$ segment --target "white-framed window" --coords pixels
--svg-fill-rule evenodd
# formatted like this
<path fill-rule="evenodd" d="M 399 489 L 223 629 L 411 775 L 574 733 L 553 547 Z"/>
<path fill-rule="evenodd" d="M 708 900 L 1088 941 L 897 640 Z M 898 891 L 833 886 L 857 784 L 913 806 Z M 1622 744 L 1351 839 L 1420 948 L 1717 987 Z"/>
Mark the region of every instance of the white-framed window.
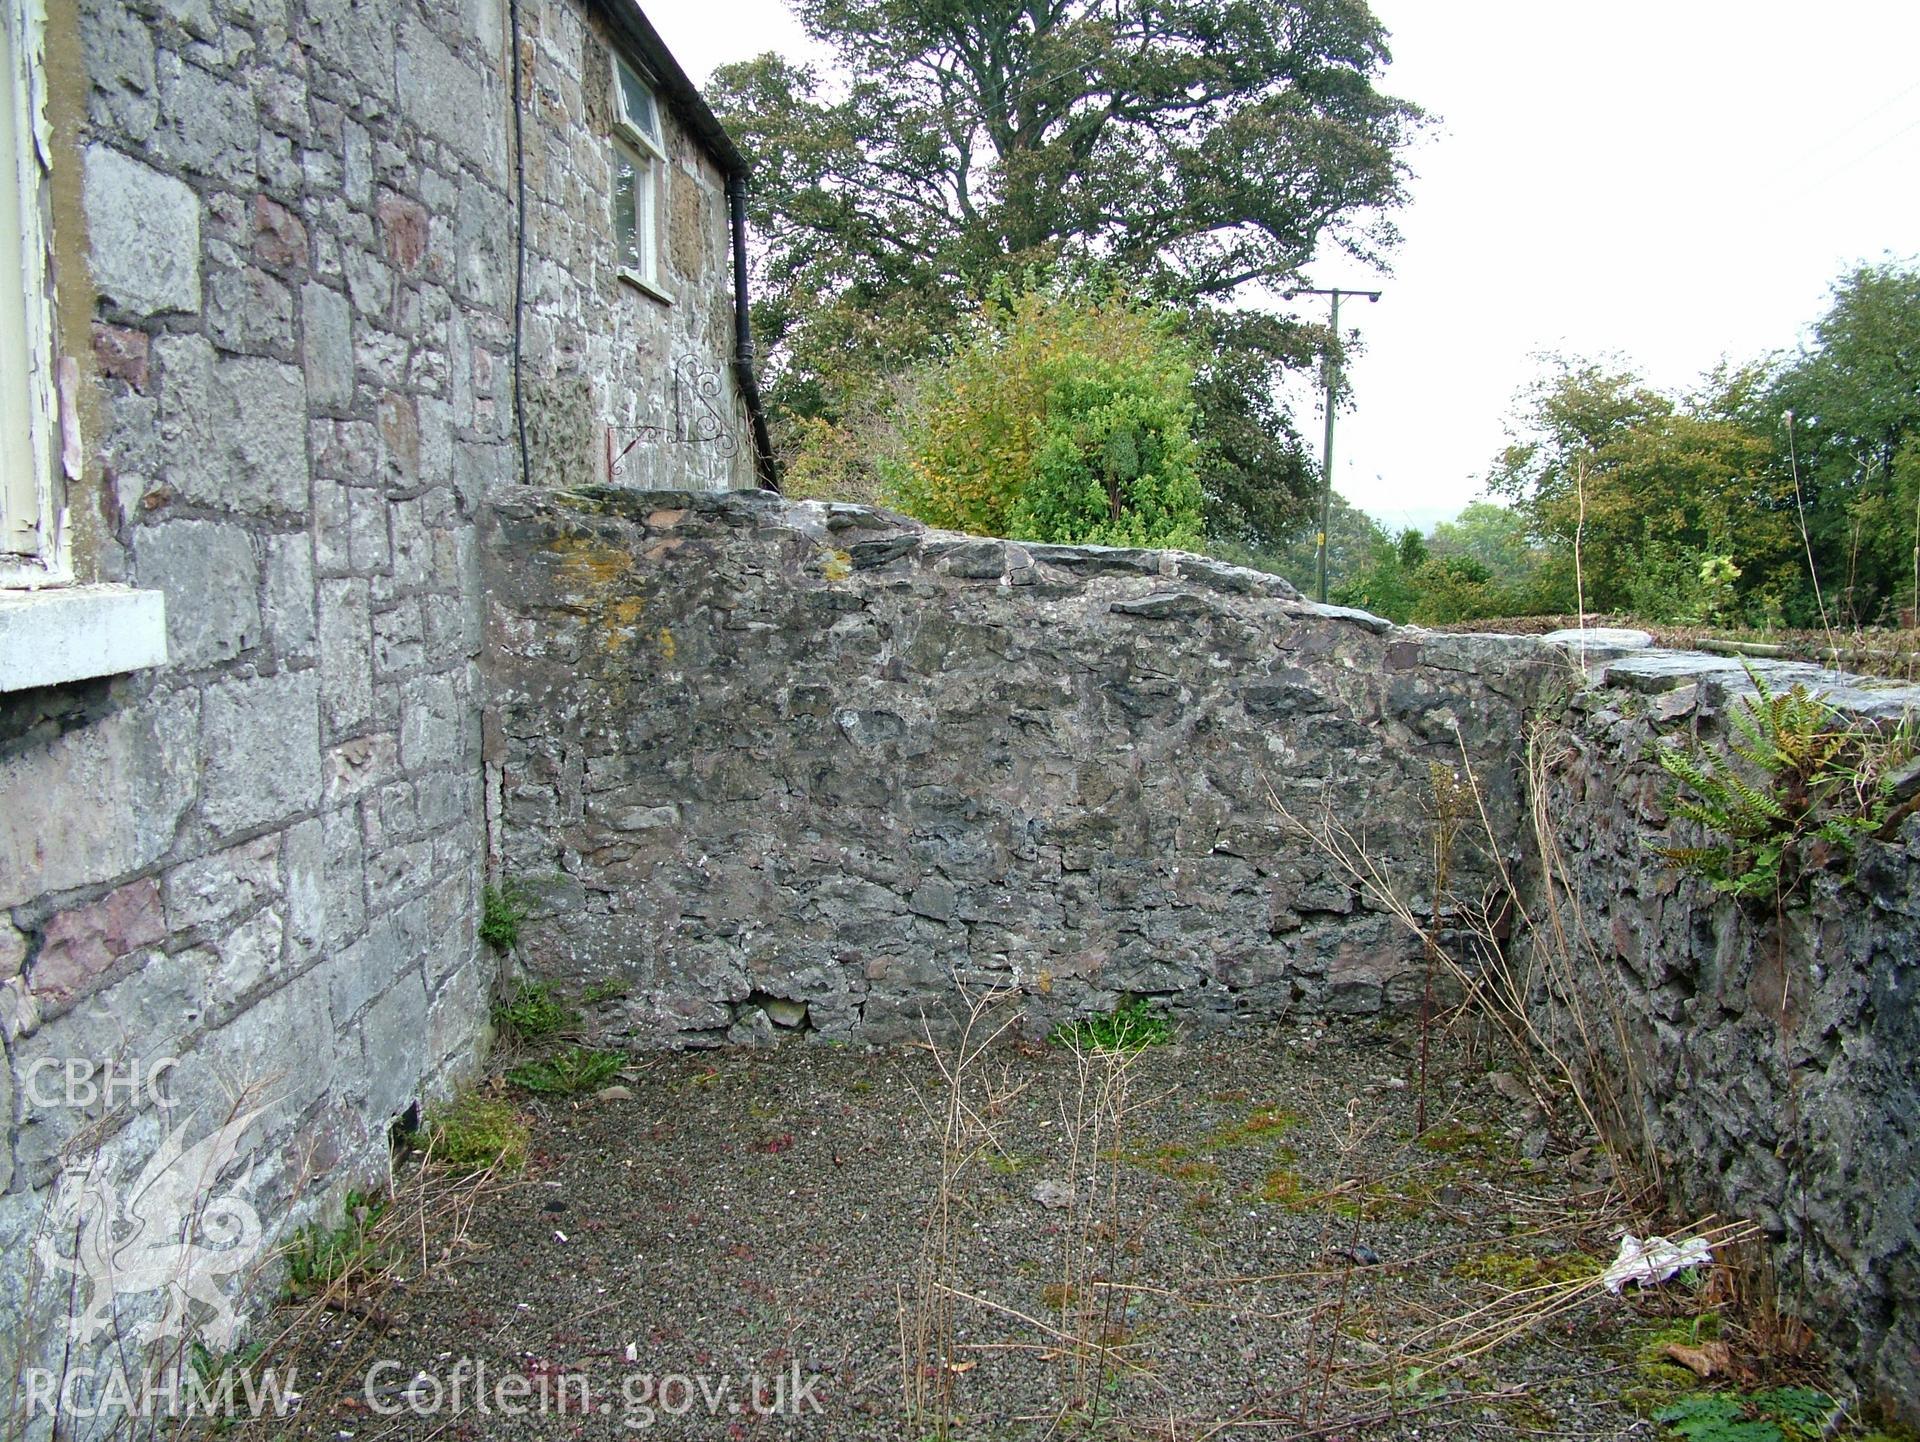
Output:
<path fill-rule="evenodd" d="M 60 533 L 59 489 L 54 469 L 56 405 L 53 369 L 51 270 L 48 261 L 48 177 L 51 151 L 44 110 L 43 52 L 44 10 L 42 0 L 0 0 L 0 145 L 0 586 L 35 586 L 65 579 L 65 556 Z"/>
<path fill-rule="evenodd" d="M 653 90 L 632 66 L 617 55 L 613 57 L 612 215 L 619 275 L 660 299 L 670 301 L 659 264 L 659 238 L 667 162 L 658 103 Z"/>

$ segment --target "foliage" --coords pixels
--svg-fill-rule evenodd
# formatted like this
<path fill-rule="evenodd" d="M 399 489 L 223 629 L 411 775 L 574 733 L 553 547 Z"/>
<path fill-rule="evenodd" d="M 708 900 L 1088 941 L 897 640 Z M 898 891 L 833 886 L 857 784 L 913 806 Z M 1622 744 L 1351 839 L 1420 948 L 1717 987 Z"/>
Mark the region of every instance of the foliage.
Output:
<path fill-rule="evenodd" d="M 345 1201 L 345 1218 L 339 1226 L 328 1227 L 315 1223 L 301 1228 L 284 1250 L 287 1291 L 297 1297 L 319 1291 L 357 1269 L 377 1269 L 380 1249 L 371 1229 L 387 1206 L 385 1200 L 359 1191 L 349 1191 Z"/>
<path fill-rule="evenodd" d="M 1630 610 L 1650 621 L 1674 621 L 1699 608 L 1694 581 L 1707 557 L 1727 557 L 1739 573 L 1757 578 L 1794 570 L 1796 546 L 1790 478 L 1773 471 L 1773 442 L 1745 419 L 1763 378 L 1757 370 L 1716 372 L 1693 394 L 1675 397 L 1655 391 L 1624 367 L 1550 358 L 1550 369 L 1526 394 L 1517 436 L 1497 460 L 1487 485 L 1522 508 L 1536 537 L 1570 556 L 1578 542 L 1587 610 Z M 1648 550 L 1673 559 L 1666 572 L 1671 592 L 1647 587 Z"/>
<path fill-rule="evenodd" d="M 487 883 L 482 890 L 482 916 L 477 930 L 480 939 L 499 950 L 510 950 L 518 941 L 520 924 L 529 916 L 522 900 L 510 885 L 496 886 Z"/>
<path fill-rule="evenodd" d="M 1662 768 L 1695 795 L 1669 797 L 1670 811 L 1705 828 L 1711 838 L 1704 846 L 1659 846 L 1654 849 L 1671 864 L 1709 880 L 1715 888 L 1746 901 L 1777 905 L 1792 899 L 1803 880 L 1828 863 L 1850 857 L 1861 836 L 1879 828 L 1888 813 L 1893 768 L 1913 754 L 1912 739 L 1904 728 L 1888 737 L 1849 729 L 1833 707 L 1800 684 L 1776 693 L 1750 665 L 1746 668 L 1757 693 L 1734 708 L 1728 756 L 1717 756 L 1698 747 L 1663 746 L 1655 753 Z"/>
<path fill-rule="evenodd" d="M 903 419 L 904 454 L 896 468 L 891 495 L 904 509 L 933 524 L 988 535 L 1045 541 L 1196 548 L 1201 543 L 1201 495 L 1192 436 L 1191 363 L 1162 316 L 1118 297 L 1101 300 L 1031 289 L 990 304 L 970 339 L 918 386 L 918 405 Z"/>
<path fill-rule="evenodd" d="M 428 1112 L 424 1140 L 430 1159 L 463 1173 L 483 1172 L 497 1167 L 504 1172 L 518 1171 L 525 1164 L 530 1136 L 526 1119 L 506 1100 L 468 1092 Z"/>
<path fill-rule="evenodd" d="M 1812 344 L 1777 364 L 1761 410 L 1771 433 L 1785 441 L 1780 418 L 1791 412 L 1793 451 L 1811 514 L 1809 526 L 1824 582 L 1847 622 L 1873 622 L 1892 603 L 1912 607 L 1920 572 L 1920 266 L 1888 262 L 1858 267 L 1835 284 L 1829 310 L 1814 324 Z"/>
<path fill-rule="evenodd" d="M 627 1057 L 624 1052 L 583 1047 L 572 1047 L 521 1064 L 508 1070 L 506 1079 L 526 1090 L 540 1095 L 573 1096 L 596 1089 L 615 1075 L 626 1065 Z"/>
<path fill-rule="evenodd" d="M 1372 259 L 1395 239 L 1384 214 L 1405 200 L 1403 153 L 1422 118 L 1418 109 L 1374 89 L 1389 58 L 1384 31 L 1364 4 L 1300 0 L 1251 7 L 1228 0 L 1152 0 L 1120 10 L 1083 0 L 1032 6 L 1000 0 L 956 0 L 933 7 L 907 0 L 798 0 L 797 11 L 811 38 L 831 53 L 842 82 L 770 54 L 716 70 L 707 94 L 756 170 L 750 217 L 765 246 L 756 289 L 766 298 L 756 326 L 776 351 L 775 398 L 802 414 L 817 414 L 848 367 L 880 374 L 920 355 L 996 274 L 1065 256 L 1109 256 L 1131 273 L 1199 297 L 1229 296 L 1251 282 L 1278 283 L 1327 245 Z"/>
<path fill-rule="evenodd" d="M 1201 355 L 1192 388 L 1208 544 L 1216 553 L 1223 547 L 1273 549 L 1307 525 L 1317 523 L 1318 472 L 1290 418 L 1274 398 L 1278 373 L 1310 363 L 1313 350 L 1309 331 L 1281 318 L 1254 312 L 1217 313 L 1197 307 L 1183 330 Z"/>
<path fill-rule="evenodd" d="M 492 1015 L 493 1024 L 509 1041 L 530 1042 L 545 1038 L 576 1022 L 578 1017 L 559 1000 L 552 984 L 542 983 L 520 983 L 511 997 L 494 1005 Z"/>
<path fill-rule="evenodd" d="M 769 54 L 715 71 L 706 93 L 754 168 L 749 216 L 757 236 L 754 327 L 767 351 L 766 393 L 783 449 L 805 495 L 860 493 L 873 483 L 861 432 L 888 409 L 887 389 L 950 345 L 996 282 L 1035 267 L 1102 265 L 1184 314 L 1183 334 L 1208 358 L 1195 392 L 1210 528 L 1242 545 L 1272 546 L 1307 503 L 1310 469 L 1273 396 L 1281 371 L 1309 363 L 1331 340 L 1318 330 L 1234 307 L 1247 290 L 1279 291 L 1313 256 L 1339 250 L 1374 261 L 1397 239 L 1388 217 L 1406 199 L 1404 154 L 1425 119 L 1417 108 L 1376 88 L 1389 59 L 1386 34 L 1363 0 L 1149 0 L 1119 9 L 1090 0 L 1028 5 L 1001 0 L 797 0 L 799 18 L 832 61 L 820 70 Z"/>
<path fill-rule="evenodd" d="M 1146 999 L 1137 998 L 1121 1003 L 1112 1013 L 1060 1024 L 1049 1034 L 1049 1040 L 1061 1045 L 1076 1046 L 1099 1052 L 1137 1052 L 1148 1046 L 1166 1044 L 1172 1040 L 1172 1026 L 1165 1016 L 1152 1010 Z"/>
<path fill-rule="evenodd" d="M 1668 1436 L 1696 1442 L 1809 1442 L 1824 1437 L 1855 1434 L 1844 1423 L 1844 1411 L 1834 1398 L 1811 1387 L 1791 1386 L 1752 1392 L 1692 1393 L 1653 1413 L 1654 1420 L 1664 1424 Z"/>
<path fill-rule="evenodd" d="M 1745 367 L 1720 367 L 1689 392 L 1669 393 L 1650 386 L 1625 363 L 1548 357 L 1546 371 L 1520 398 L 1511 439 L 1488 474 L 1489 491 L 1514 503 L 1536 541 L 1569 562 L 1578 541 L 1588 611 L 1629 611 L 1647 621 L 1722 625 L 1744 620 L 1808 625 L 1821 620 L 1821 605 L 1840 624 L 1876 624 L 1911 606 L 1920 587 L 1920 267 L 1890 261 L 1857 269 L 1835 284 L 1831 304 L 1800 353 Z M 1815 595 L 1808 550 L 1822 587 Z"/>

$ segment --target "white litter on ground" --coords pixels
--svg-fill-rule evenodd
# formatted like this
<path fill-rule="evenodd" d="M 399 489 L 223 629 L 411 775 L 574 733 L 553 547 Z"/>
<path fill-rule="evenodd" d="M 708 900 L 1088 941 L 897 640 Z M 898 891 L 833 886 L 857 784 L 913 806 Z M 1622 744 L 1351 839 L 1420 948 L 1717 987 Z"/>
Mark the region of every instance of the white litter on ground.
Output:
<path fill-rule="evenodd" d="M 1711 1249 L 1705 1240 L 1697 1237 L 1675 1242 L 1661 1236 L 1652 1236 L 1643 1240 L 1629 1234 L 1622 1236 L 1619 1254 L 1601 1278 L 1610 1293 L 1619 1294 L 1626 1283 L 1635 1282 L 1643 1286 L 1665 1281 L 1687 1268 L 1704 1265 L 1711 1261 Z"/>

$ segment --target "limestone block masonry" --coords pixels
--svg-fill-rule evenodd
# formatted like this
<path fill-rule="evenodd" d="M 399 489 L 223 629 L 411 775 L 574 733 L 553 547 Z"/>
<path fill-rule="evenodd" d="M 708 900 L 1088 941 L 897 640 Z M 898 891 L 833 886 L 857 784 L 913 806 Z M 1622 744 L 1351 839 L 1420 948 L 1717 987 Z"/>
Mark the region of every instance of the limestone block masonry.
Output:
<path fill-rule="evenodd" d="M 219 1126 L 236 1094 L 273 1103 L 247 1127 L 233 1173 L 261 1227 L 220 1292 L 271 1293 L 274 1246 L 386 1172 L 391 1130 L 482 1064 L 498 961 L 475 935 L 487 852 L 480 744 L 481 579 L 474 539 L 485 492 L 514 477 L 555 485 L 606 475 L 610 426 L 635 439 L 621 476 L 699 488 L 755 483 L 735 376 L 728 215 L 720 167 L 672 103 L 660 106 L 649 205 L 658 260 L 650 290 L 623 279 L 617 263 L 611 138 L 614 47 L 630 45 L 638 11 L 590 0 L 194 0 L 49 6 L 34 93 L 46 92 L 49 241 L 58 282 L 52 344 L 69 408 L 60 418 L 74 589 L 0 601 L 0 1240 L 0 1336 L 12 1369 L 136 1355 L 168 1299 L 164 1286 L 83 1276 L 71 1233 L 84 1185 L 126 1190 L 172 1141 L 195 1145 Z M 172 1058 L 164 1086 L 124 1085 Z"/>

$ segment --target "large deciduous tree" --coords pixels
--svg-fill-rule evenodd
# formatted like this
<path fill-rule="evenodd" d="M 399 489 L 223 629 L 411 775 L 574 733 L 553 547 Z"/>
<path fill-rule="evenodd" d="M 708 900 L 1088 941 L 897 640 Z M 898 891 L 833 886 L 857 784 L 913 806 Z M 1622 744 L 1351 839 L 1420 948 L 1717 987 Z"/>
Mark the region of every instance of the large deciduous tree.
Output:
<path fill-rule="evenodd" d="M 1728 556 L 1751 590 L 1765 579 L 1791 575 L 1794 548 L 1791 481 L 1776 470 L 1772 443 L 1750 421 L 1762 375 L 1755 369 L 1716 372 L 1694 394 L 1677 398 L 1652 389 L 1626 368 L 1554 358 L 1551 371 L 1526 393 L 1514 441 L 1498 458 L 1488 478 L 1489 490 L 1519 503 L 1537 538 L 1570 556 L 1578 548 L 1584 599 L 1589 610 L 1629 610 L 1655 620 L 1680 619 L 1714 601 L 1712 577 L 1726 568 L 1707 563 Z"/>
<path fill-rule="evenodd" d="M 1763 423 L 1785 443 L 1787 413 L 1792 413 L 1792 449 L 1787 462 L 1797 466 L 1824 585 L 1844 620 L 1872 622 L 1894 607 L 1911 608 L 1920 589 L 1920 266 L 1889 262 L 1857 268 L 1835 284 L 1829 311 L 1814 325 L 1811 344 L 1778 365 L 1765 397 Z"/>
<path fill-rule="evenodd" d="M 1257 492 L 1305 492 L 1298 446 L 1271 406 L 1271 381 L 1302 343 L 1221 319 L 1221 308 L 1257 287 L 1275 288 L 1329 246 L 1374 260 L 1394 239 L 1388 214 L 1405 199 L 1402 155 L 1421 112 L 1375 88 L 1389 57 L 1384 32 L 1363 0 L 797 0 L 802 23 L 836 58 L 834 78 L 770 54 L 717 71 L 709 95 L 755 165 L 752 219 L 760 239 L 758 327 L 770 350 L 769 390 L 778 409 L 793 417 L 833 417 L 853 408 L 885 377 L 938 350 L 995 277 L 1030 267 L 1101 265 L 1192 316 L 1196 335 L 1225 358 L 1200 372 L 1201 428 L 1226 529 L 1266 529 L 1293 506 Z"/>

